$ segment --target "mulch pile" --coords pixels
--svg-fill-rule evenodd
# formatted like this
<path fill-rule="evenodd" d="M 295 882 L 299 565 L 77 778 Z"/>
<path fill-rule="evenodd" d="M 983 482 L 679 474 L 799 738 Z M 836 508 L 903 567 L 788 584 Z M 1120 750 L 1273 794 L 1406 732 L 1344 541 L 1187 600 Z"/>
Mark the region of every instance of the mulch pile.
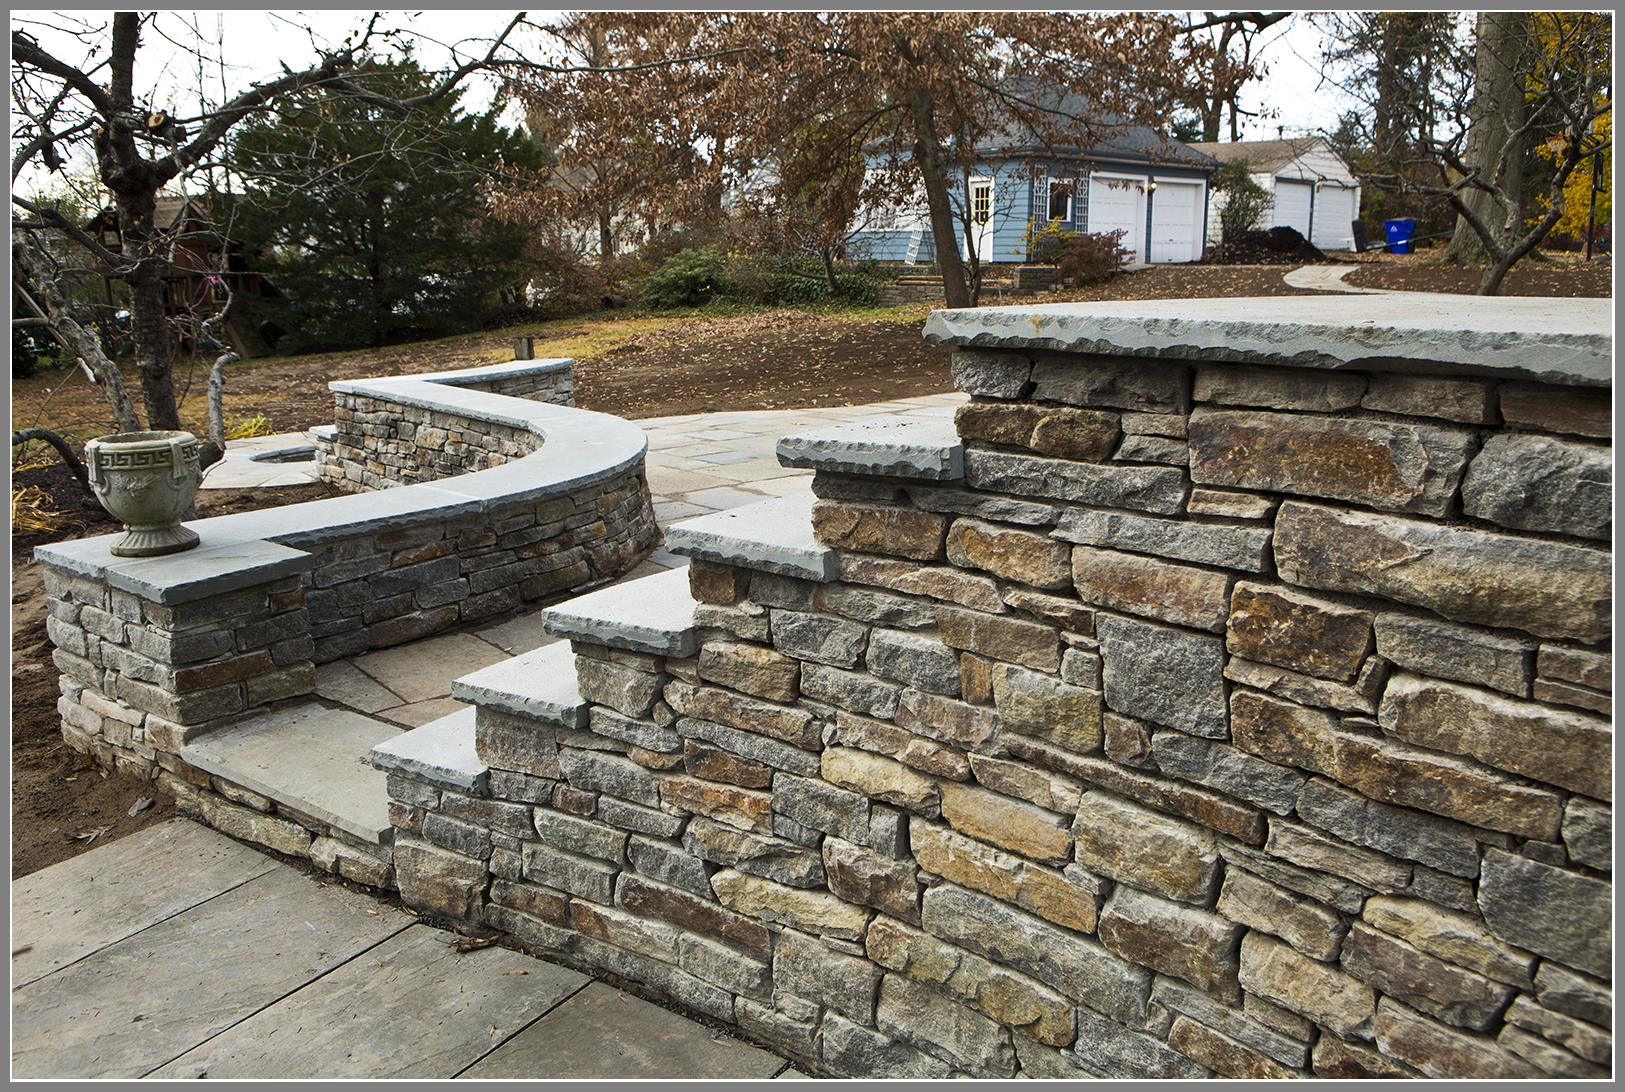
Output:
<path fill-rule="evenodd" d="M 1322 263 L 1328 260 L 1325 254 L 1313 245 L 1294 228 L 1281 226 L 1264 231 L 1249 231 L 1217 247 L 1206 260 L 1211 264 L 1260 265 Z"/>

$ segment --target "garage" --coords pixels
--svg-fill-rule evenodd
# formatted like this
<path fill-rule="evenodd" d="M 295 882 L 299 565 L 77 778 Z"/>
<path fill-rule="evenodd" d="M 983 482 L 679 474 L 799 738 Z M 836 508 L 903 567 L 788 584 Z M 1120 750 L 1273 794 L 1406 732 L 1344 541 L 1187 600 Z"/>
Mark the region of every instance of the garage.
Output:
<path fill-rule="evenodd" d="M 1150 263 L 1178 263 L 1198 260 L 1201 256 L 1201 236 L 1202 184 L 1157 179 L 1151 195 L 1151 236 L 1148 249 Z"/>
<path fill-rule="evenodd" d="M 1323 250 L 1345 250 L 1352 248 L 1352 222 L 1358 218 L 1358 190 L 1352 187 L 1323 182 L 1317 189 L 1313 214 L 1313 232 L 1310 236 L 1311 243 Z"/>
<path fill-rule="evenodd" d="M 1313 183 L 1278 179 L 1275 183 L 1273 226 L 1291 227 L 1306 239 L 1310 237 L 1312 208 L 1314 196 Z"/>
<path fill-rule="evenodd" d="M 1143 261 L 1142 239 L 1145 220 L 1145 195 L 1143 182 L 1132 178 L 1095 174 L 1090 176 L 1087 231 L 1094 234 L 1125 231 L 1121 245 L 1131 253 L 1130 261 Z"/>

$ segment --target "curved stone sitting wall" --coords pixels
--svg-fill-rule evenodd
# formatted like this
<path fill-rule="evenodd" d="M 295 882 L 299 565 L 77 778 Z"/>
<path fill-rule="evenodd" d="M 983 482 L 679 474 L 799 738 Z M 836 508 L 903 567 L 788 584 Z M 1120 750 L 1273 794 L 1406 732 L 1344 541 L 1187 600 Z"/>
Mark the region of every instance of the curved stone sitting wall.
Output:
<path fill-rule="evenodd" d="M 637 425 L 606 415 L 457 387 L 464 372 L 333 385 L 345 396 L 411 407 L 460 421 L 473 451 L 481 435 L 500 435 L 517 457 L 503 465 L 439 480 L 188 523 L 202 541 L 195 550 L 159 558 L 119 558 L 108 552 L 116 534 L 37 548 L 50 598 L 48 626 L 62 680 L 63 733 L 71 746 L 180 796 L 210 787 L 233 798 L 263 799 L 191 767 L 178 756 L 188 741 L 233 725 L 268 703 L 312 692 L 316 665 L 502 614 L 529 602 L 612 580 L 639 563 L 661 540 L 644 475 L 645 436 Z M 293 818 L 324 837 L 339 834 L 312 816 Z M 500 379 L 501 367 L 469 372 L 482 385 Z M 567 370 L 569 361 L 524 362 L 515 367 L 534 372 L 540 363 Z"/>

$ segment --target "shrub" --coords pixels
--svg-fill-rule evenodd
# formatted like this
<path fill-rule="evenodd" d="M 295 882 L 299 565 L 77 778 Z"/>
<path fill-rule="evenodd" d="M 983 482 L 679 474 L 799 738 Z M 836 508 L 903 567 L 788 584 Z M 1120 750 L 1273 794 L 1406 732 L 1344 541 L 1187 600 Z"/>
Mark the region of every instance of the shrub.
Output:
<path fill-rule="evenodd" d="M 1073 288 L 1106 280 L 1120 269 L 1131 256 L 1131 252 L 1122 247 L 1121 242 L 1126 232 L 1121 230 L 1108 233 L 1079 234 L 1068 242 L 1057 263 L 1057 269 L 1063 280 Z"/>
<path fill-rule="evenodd" d="M 1271 195 L 1251 177 L 1246 159 L 1237 159 L 1225 164 L 1212 175 L 1211 186 L 1215 193 L 1224 194 L 1224 201 L 1219 211 L 1221 243 L 1227 243 L 1258 227 L 1272 203 Z"/>
<path fill-rule="evenodd" d="M 1029 261 L 1040 264 L 1054 264 L 1059 261 L 1067 246 L 1078 237 L 1078 233 L 1063 227 L 1057 222 L 1046 223 L 1042 228 L 1034 230 L 1034 221 L 1030 219 L 1025 235 L 1025 239 Z"/>
<path fill-rule="evenodd" d="M 728 258 L 720 249 L 708 248 L 682 250 L 667 260 L 657 270 L 643 278 L 636 286 L 638 302 L 649 310 L 686 306 L 701 306 L 713 300 L 731 295 L 735 288 L 727 278 Z"/>

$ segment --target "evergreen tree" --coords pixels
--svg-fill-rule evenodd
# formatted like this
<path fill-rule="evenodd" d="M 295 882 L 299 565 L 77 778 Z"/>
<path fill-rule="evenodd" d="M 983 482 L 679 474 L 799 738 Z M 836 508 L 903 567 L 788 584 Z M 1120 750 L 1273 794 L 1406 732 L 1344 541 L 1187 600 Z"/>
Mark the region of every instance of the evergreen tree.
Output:
<path fill-rule="evenodd" d="M 492 213 L 493 196 L 545 164 L 545 152 L 523 134 L 497 125 L 493 114 L 469 115 L 457 108 L 458 91 L 403 115 L 389 103 L 424 93 L 435 81 L 409 60 L 379 64 L 352 80 L 377 98 L 315 89 L 288 97 L 273 111 L 249 119 L 238 130 L 231 163 L 248 188 L 236 202 L 231 233 L 257 255 L 251 262 L 309 312 L 304 333 L 342 342 L 376 345 L 401 332 L 445 333 L 478 326 L 498 289 L 522 280 L 526 230 Z"/>

